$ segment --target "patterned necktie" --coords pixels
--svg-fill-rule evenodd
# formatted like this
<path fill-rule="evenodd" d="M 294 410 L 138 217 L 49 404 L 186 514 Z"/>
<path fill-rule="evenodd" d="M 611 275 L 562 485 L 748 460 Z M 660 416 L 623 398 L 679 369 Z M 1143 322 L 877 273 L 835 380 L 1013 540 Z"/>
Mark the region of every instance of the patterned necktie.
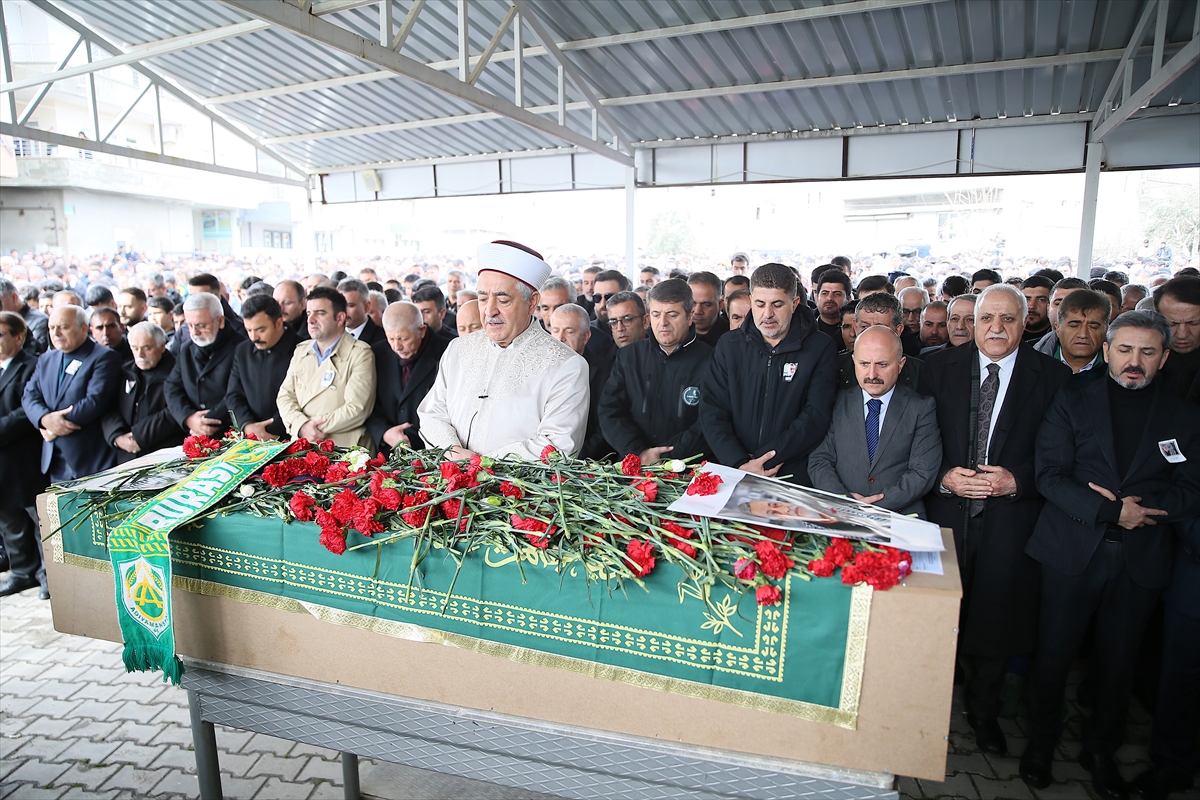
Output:
<path fill-rule="evenodd" d="M 993 362 L 987 366 L 988 374 L 981 384 L 977 420 L 975 453 L 976 453 L 975 463 L 968 466 L 973 469 L 979 464 L 987 464 L 989 437 L 992 417 L 999 387 L 999 365 Z M 985 504 L 984 499 L 972 499 L 970 503 L 970 514 L 975 517 L 983 511 Z"/>
<path fill-rule="evenodd" d="M 882 400 L 873 398 L 869 400 L 867 404 L 868 408 L 865 424 L 866 437 L 870 461 L 874 461 L 879 439 L 880 427 L 880 415 L 882 404 Z"/>

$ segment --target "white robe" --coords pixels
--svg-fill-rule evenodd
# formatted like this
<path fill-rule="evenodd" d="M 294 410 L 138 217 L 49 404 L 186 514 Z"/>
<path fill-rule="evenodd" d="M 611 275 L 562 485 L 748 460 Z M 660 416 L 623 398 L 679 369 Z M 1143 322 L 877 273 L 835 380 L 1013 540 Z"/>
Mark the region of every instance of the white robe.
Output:
<path fill-rule="evenodd" d="M 459 446 L 492 458 L 512 454 L 528 459 L 537 459 L 548 444 L 567 454 L 576 454 L 584 441 L 590 400 L 589 367 L 585 359 L 544 331 L 534 319 L 527 330 L 516 337 L 507 348 L 500 348 L 481 330 L 453 340 L 442 357 L 435 382 L 418 409 L 421 436 L 430 447 L 447 448 Z"/>

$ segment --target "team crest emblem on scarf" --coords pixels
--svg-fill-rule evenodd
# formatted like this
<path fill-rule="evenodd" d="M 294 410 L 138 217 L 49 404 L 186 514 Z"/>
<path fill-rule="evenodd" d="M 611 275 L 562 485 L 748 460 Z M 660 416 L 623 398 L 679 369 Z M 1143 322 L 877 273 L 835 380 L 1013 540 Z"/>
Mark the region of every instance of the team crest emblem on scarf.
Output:
<path fill-rule="evenodd" d="M 167 596 L 166 578 L 164 570 L 139 557 L 135 560 L 128 561 L 120 565 L 120 575 L 123 605 L 132 619 L 147 629 L 157 638 L 170 626 L 170 618 L 167 612 Z"/>

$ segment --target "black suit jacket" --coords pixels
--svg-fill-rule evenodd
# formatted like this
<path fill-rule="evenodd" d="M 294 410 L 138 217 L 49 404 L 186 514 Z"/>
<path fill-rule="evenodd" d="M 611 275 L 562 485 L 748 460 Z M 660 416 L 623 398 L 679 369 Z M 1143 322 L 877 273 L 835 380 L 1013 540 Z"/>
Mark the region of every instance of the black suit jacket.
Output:
<path fill-rule="evenodd" d="M 181 347 L 176 364 L 165 386 L 167 404 L 176 420 L 186 431 L 186 418 L 202 408 L 207 411 L 206 416 L 222 421 L 222 434 L 230 420 L 225 400 L 236 347 L 247 339 L 231 331 L 228 326 L 221 330 L 210 354 L 206 356 L 191 339 Z"/>
<path fill-rule="evenodd" d="M 34 375 L 26 385 L 22 403 L 29 421 L 36 426 L 47 413 L 69 407 L 74 409 L 64 418 L 80 426 L 80 430 L 42 445 L 40 468 L 54 480 L 65 480 L 91 475 L 114 466 L 116 462 L 115 453 L 105 440 L 99 422 L 116 401 L 122 377 L 120 358 L 115 352 L 88 339 L 80 347 L 68 354 L 53 349 L 40 357 Z M 65 366 L 69 369 L 72 361 L 80 362 L 73 375 L 63 372 L 63 380 L 59 383 L 60 370 Z"/>
<path fill-rule="evenodd" d="M 1037 562 L 1024 553 L 1043 503 L 1035 482 L 1035 453 L 1039 426 L 1058 389 L 1071 377 L 1069 367 L 1023 343 L 1020 347 L 1002 406 L 993 413 L 998 414 L 989 449 L 988 461 L 1012 472 L 1018 488 L 1014 496 L 989 498 L 979 521 L 981 537 L 971 548 L 978 556 L 969 564 L 964 561 L 969 500 L 939 490 L 945 474 L 953 467 L 975 468 L 970 457 L 973 447 L 971 395 L 973 381 L 978 380 L 978 349 L 973 343 L 932 353 L 924 362 L 918 392 L 935 399 L 942 442 L 942 462 L 934 488 L 925 499 L 929 519 L 954 531 L 963 583 L 963 617 L 959 641 L 962 652 L 973 655 L 1006 656 L 1035 650 L 1041 573 Z"/>
<path fill-rule="evenodd" d="M 419 420 L 417 409 L 435 381 L 440 360 L 448 345 L 448 340 L 427 331 L 407 385 L 401 387 L 401 366 L 399 358 L 386 341 L 373 347 L 377 380 L 377 396 L 374 408 L 366 423 L 368 431 L 382 452 L 391 450 L 383 441 L 383 435 L 389 428 L 408 422 L 413 426 L 406 431 L 412 448 L 422 449 L 425 445 L 419 434 Z"/>
<path fill-rule="evenodd" d="M 27 326 L 27 331 L 24 348 L 36 356 L 46 352 L 50 346 L 48 331 L 48 316 L 26 304 L 24 304 L 19 312 Z"/>
<path fill-rule="evenodd" d="M 373 347 L 378 344 L 387 345 L 387 339 L 383 328 L 368 317 L 358 340 L 363 342 Z"/>
<path fill-rule="evenodd" d="M 0 488 L 0 510 L 18 510 L 33 505 L 37 494 L 45 488 L 48 482 L 43 474 L 32 466 L 40 460 L 42 440 L 37 428 L 30 422 L 22 406 L 22 398 L 26 383 L 33 377 L 38 358 L 25 349 L 16 354 L 6 369 L 0 372 Z"/>
<path fill-rule="evenodd" d="M 131 361 L 123 365 L 123 383 L 115 406 L 101 422 L 105 439 L 116 452 L 117 464 L 125 463 L 147 453 L 181 444 L 186 436 L 183 429 L 175 420 L 166 404 L 164 386 L 174 367 L 176 358 L 167 350 L 153 370 L 142 371 Z M 137 455 L 115 447 L 115 441 L 119 436 L 131 432 L 141 451 Z"/>
<path fill-rule="evenodd" d="M 277 408 L 276 402 L 279 390 L 285 378 L 299 340 L 287 327 L 276 346 L 268 350 L 261 351 L 250 341 L 241 342 L 234 351 L 225 403 L 239 427 L 244 427 L 248 423 L 274 419 L 266 430 L 277 436 L 284 437 L 288 434 Z"/>
<path fill-rule="evenodd" d="M 1200 515 L 1200 409 L 1170 394 L 1158 381 L 1142 391 L 1154 392 L 1151 409 L 1127 474 L 1118 474 L 1115 455 L 1108 378 L 1081 384 L 1073 382 L 1060 392 L 1041 426 L 1036 464 L 1038 488 L 1047 499 L 1025 552 L 1046 566 L 1069 575 L 1079 575 L 1089 563 L 1109 524 L 1097 519 L 1104 497 L 1087 486 L 1090 481 L 1120 496 L 1141 496 L 1140 505 L 1169 511 L 1168 516 L 1158 518 L 1155 525 L 1122 532 L 1124 560 L 1133 582 L 1150 589 L 1166 587 L 1171 575 L 1173 534 L 1170 523 Z M 1174 439 L 1187 460 L 1181 463 L 1167 462 L 1158 443 Z"/>

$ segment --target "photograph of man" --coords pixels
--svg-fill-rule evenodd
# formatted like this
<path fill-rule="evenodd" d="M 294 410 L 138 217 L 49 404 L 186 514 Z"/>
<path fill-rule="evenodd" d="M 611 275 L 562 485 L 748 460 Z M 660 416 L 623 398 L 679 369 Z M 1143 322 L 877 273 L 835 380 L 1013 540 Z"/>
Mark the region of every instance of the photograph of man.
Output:
<path fill-rule="evenodd" d="M 176 362 L 174 355 L 167 350 L 167 339 L 163 331 L 151 322 L 140 322 L 130 329 L 128 337 L 134 358 L 123 365 L 124 380 L 117 401 L 101 422 L 105 439 L 117 452 L 117 464 L 123 464 L 145 453 L 182 444 L 186 434 L 167 407 L 164 388 Z"/>
<path fill-rule="evenodd" d="M 346 300 L 337 290 L 319 286 L 307 295 L 308 324 L 311 341 L 298 343 L 277 397 L 277 406 L 287 431 L 294 438 L 303 437 L 309 440 L 331 439 L 339 446 L 359 446 L 373 450 L 373 442 L 365 426 L 376 400 L 376 378 L 374 354 L 370 346 L 348 334 Z"/>
<path fill-rule="evenodd" d="M 1025 551 L 1041 564 L 1041 612 L 1036 654 L 1031 679 L 1031 738 L 1020 765 L 1020 775 L 1030 785 L 1042 789 L 1051 784 L 1051 762 L 1061 734 L 1067 674 L 1094 618 L 1095 651 L 1090 665 L 1097 682 L 1092 716 L 1083 723 L 1080 762 L 1091 775 L 1096 794 L 1106 798 L 1126 796 L 1127 788 L 1113 755 L 1124 742 L 1124 725 L 1142 638 L 1150 623 L 1161 590 L 1171 581 L 1174 544 L 1172 524 L 1200 515 L 1200 420 L 1196 407 L 1172 395 L 1160 381 L 1162 365 L 1169 360 L 1170 326 L 1158 313 L 1135 310 L 1119 316 L 1108 329 L 1104 352 L 1108 366 L 1106 379 L 1071 384 L 1058 395 L 1041 425 L 1036 463 L 1036 486 L 1047 499 Z M 1159 444 L 1171 441 L 1184 459 L 1165 458 Z"/>
<path fill-rule="evenodd" d="M 873 326 L 857 335 L 853 357 L 856 385 L 839 393 L 827 436 L 809 457 L 808 470 L 814 489 L 847 496 L 902 514 L 926 518 L 923 498 L 936 483 L 941 462 L 941 439 L 937 423 L 935 402 L 898 383 L 905 359 L 898 336 L 890 327 Z"/>
<path fill-rule="evenodd" d="M 1021 336 L 1028 311 L 1023 294 L 1013 286 L 998 283 L 983 290 L 977 297 L 975 312 L 975 343 L 932 353 L 923 366 L 918 393 L 935 399 L 942 440 L 942 459 L 937 482 L 925 501 L 930 520 L 953 529 L 963 589 L 957 652 L 964 671 L 968 719 L 980 750 L 994 754 L 1007 753 L 1007 742 L 999 724 L 1000 698 L 1008 658 L 1035 651 L 1040 575 L 1038 564 L 1023 552 L 1044 502 L 1034 483 L 1034 455 L 1040 444 L 1038 430 L 1047 408 L 1071 372 L 1065 365 L 1021 342 Z"/>
<path fill-rule="evenodd" d="M 806 463 L 809 454 L 824 438 L 830 422 L 837 383 L 837 356 L 833 339 L 820 333 L 813 315 L 802 302 L 795 272 L 782 264 L 773 263 L 758 267 L 751 277 L 752 315 L 736 333 L 720 339 L 700 388 L 700 417 L 710 451 L 719 463 L 766 476 L 780 475 L 800 485 L 809 485 Z"/>
<path fill-rule="evenodd" d="M 670 279 L 653 286 L 648 295 L 652 336 L 620 349 L 600 400 L 599 419 L 604 436 L 620 456 L 637 453 L 644 464 L 652 464 L 663 458 L 682 459 L 704 454 L 707 445 L 699 421 L 700 386 L 713 350 L 699 339 L 691 322 L 694 316 L 694 303 L 691 286 L 682 280 Z"/>
<path fill-rule="evenodd" d="M 426 445 L 420 435 L 420 426 L 417 408 L 434 383 L 440 359 L 451 340 L 430 333 L 419 308 L 414 304 L 402 301 L 388 306 L 383 315 L 383 328 L 387 339 L 386 344 L 373 346 L 377 378 L 376 401 L 366 424 L 369 432 L 380 452 L 387 454 L 397 446 L 422 449 Z M 459 322 L 464 318 L 460 307 Z"/>

